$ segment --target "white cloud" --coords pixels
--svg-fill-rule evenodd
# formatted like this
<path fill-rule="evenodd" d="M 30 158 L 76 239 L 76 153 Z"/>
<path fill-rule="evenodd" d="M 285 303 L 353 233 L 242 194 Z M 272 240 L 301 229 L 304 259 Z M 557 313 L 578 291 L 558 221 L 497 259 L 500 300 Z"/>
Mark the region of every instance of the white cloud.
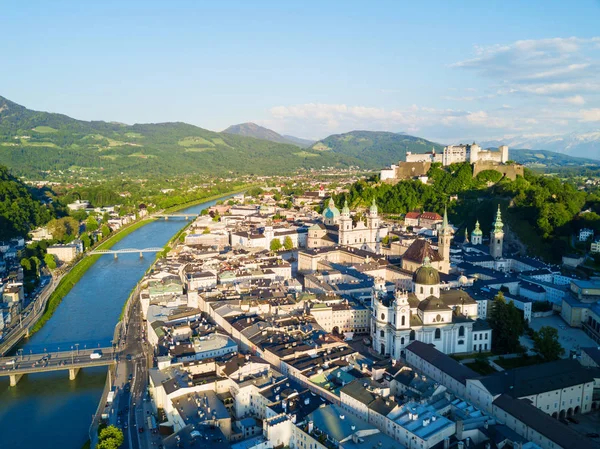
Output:
<path fill-rule="evenodd" d="M 600 122 L 600 108 L 591 108 L 593 109 L 581 110 L 579 111 L 580 119 L 580 121 L 585 122 Z"/>
<path fill-rule="evenodd" d="M 487 47 L 475 47 L 476 57 L 454 63 L 450 67 L 472 70 L 483 76 L 500 83 L 502 87 L 497 91 L 500 95 L 522 93 L 540 96 L 555 97 L 570 95 L 580 96 L 582 92 L 600 92 L 600 84 L 596 75 L 600 70 L 600 60 L 597 49 L 600 44 L 600 37 L 586 38 L 571 37 L 561 38 L 517 41 L 507 45 L 495 45 Z"/>
<path fill-rule="evenodd" d="M 555 103 L 565 103 L 567 104 L 580 106 L 586 103 L 585 99 L 580 95 L 575 95 L 575 96 L 560 98 L 552 98 L 551 101 Z"/>

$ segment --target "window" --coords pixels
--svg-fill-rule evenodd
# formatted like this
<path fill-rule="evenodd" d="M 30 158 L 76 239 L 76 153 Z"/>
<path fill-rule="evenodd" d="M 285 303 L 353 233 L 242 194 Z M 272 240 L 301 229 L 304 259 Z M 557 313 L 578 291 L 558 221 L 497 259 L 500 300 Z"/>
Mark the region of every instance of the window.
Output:
<path fill-rule="evenodd" d="M 383 312 L 381 315 L 381 319 L 382 321 L 385 320 L 385 315 Z"/>
<path fill-rule="evenodd" d="M 440 339 L 441 337 L 441 331 L 438 327 L 437 329 L 436 327 L 434 337 L 436 339 Z"/>
<path fill-rule="evenodd" d="M 478 335 L 478 334 L 474 334 L 474 339 L 476 342 Z"/>
<path fill-rule="evenodd" d="M 402 315 L 401 320 L 401 325 L 404 326 L 405 326 L 406 316 L 404 315 Z"/>
<path fill-rule="evenodd" d="M 433 287 L 431 287 L 430 290 L 430 294 L 433 295 L 434 291 Z"/>
<path fill-rule="evenodd" d="M 488 337 L 488 333 L 485 334 L 485 338 L 487 341 Z"/>
<path fill-rule="evenodd" d="M 460 337 L 464 337 L 464 326 L 461 325 L 459 328 L 458 336 Z"/>
<path fill-rule="evenodd" d="M 412 329 L 409 335 L 409 340 L 414 341 L 416 337 L 415 336 L 415 331 L 413 330 Z"/>
<path fill-rule="evenodd" d="M 380 337 L 383 338 L 385 337 L 385 332 L 386 331 L 382 330 L 380 332 Z"/>
<path fill-rule="evenodd" d="M 400 341 L 403 346 L 405 342 L 405 338 L 403 336 Z M 587 397 L 586 398 L 587 400 Z"/>
<path fill-rule="evenodd" d="M 422 286 L 421 288 L 420 286 L 420 293 L 423 294 L 423 290 L 424 291 Z"/>

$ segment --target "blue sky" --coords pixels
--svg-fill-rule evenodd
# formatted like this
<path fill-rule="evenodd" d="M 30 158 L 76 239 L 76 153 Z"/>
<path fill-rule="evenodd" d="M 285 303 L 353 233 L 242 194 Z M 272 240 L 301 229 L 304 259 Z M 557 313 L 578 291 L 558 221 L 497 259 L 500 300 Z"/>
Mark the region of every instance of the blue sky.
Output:
<path fill-rule="evenodd" d="M 57 1 L 4 2 L 0 7 L 3 38 L 0 42 L 0 95 L 33 109 L 60 112 L 79 119 L 117 121 L 128 123 L 183 121 L 217 131 L 233 124 L 251 120 L 282 133 L 312 138 L 358 129 L 401 131 L 447 143 L 464 139 L 493 139 L 516 135 L 532 136 L 600 130 L 600 1 L 463 1 L 459 2 L 349 1 L 218 1 L 113 1 L 91 2 Z"/>

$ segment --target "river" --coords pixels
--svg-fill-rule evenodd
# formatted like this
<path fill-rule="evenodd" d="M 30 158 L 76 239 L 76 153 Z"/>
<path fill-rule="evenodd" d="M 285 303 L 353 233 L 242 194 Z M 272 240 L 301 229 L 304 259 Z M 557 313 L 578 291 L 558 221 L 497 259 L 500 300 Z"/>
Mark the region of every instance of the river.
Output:
<path fill-rule="evenodd" d="M 10 387 L 7 377 L 0 377 L 0 449 L 80 449 L 88 438 L 88 430 L 102 393 L 106 378 L 107 368 L 89 368 L 80 371 L 75 381 L 69 381 L 67 371 L 29 375 L 23 377 L 15 387 Z M 133 288 L 154 260 L 154 253 L 141 258 L 136 254 L 122 254 L 116 259 L 111 255 L 104 255 L 89 269 L 63 300 L 52 317 L 43 328 L 21 346 L 25 359 L 30 352 L 69 350 L 78 343 L 80 349 L 102 346 L 110 346 L 114 330 L 124 303 Z M 167 220 L 161 219 L 150 223 L 133 232 L 114 245 L 114 249 L 131 248 L 163 247 L 187 222 L 183 219 L 172 219 Z M 216 199 L 177 212 L 199 213 L 203 209 L 216 203 Z"/>

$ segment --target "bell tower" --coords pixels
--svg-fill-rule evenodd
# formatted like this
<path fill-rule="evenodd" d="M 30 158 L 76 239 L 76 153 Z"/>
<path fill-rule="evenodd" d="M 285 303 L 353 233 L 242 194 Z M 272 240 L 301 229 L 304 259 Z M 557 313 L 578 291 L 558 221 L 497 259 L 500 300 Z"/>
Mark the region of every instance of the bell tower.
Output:
<path fill-rule="evenodd" d="M 440 267 L 440 271 L 448 273 L 450 268 L 450 248 L 452 236 L 452 229 L 448 223 L 447 212 L 447 208 L 445 208 L 443 220 L 443 224 L 441 228 L 438 233 L 438 252 L 443 261 Z"/>
<path fill-rule="evenodd" d="M 490 234 L 490 254 L 493 258 L 497 259 L 502 257 L 503 251 L 503 237 L 504 239 L 503 224 L 501 214 L 500 206 L 499 204 L 495 220 L 493 224 L 492 230 Z"/>
<path fill-rule="evenodd" d="M 483 236 L 480 227 L 479 221 L 477 221 L 475 225 L 475 227 L 471 234 L 471 243 L 474 245 L 481 245 L 483 240 L 482 239 Z"/>

